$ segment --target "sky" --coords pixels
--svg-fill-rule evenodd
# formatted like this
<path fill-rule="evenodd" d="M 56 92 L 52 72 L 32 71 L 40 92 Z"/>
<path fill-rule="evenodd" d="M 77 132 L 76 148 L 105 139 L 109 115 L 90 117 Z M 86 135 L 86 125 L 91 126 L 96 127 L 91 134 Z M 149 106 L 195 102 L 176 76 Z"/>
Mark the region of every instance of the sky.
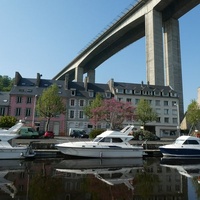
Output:
<path fill-rule="evenodd" d="M 75 58 L 79 55 L 79 54 L 96 36 L 107 28 L 112 22 L 120 17 L 129 8 L 136 3 L 136 0 L 41 0 L 0 0 L 0 5 L 1 9 L 0 16 L 0 75 L 5 75 L 14 78 L 16 71 L 26 78 L 36 78 L 37 73 L 42 74 L 42 78 L 47 79 L 51 79 L 56 75 Z M 184 106 L 186 110 L 192 99 L 197 99 L 197 90 L 200 84 L 200 6 L 199 5 L 179 19 L 180 31 L 183 87 Z M 137 83 L 146 82 L 146 66 L 145 43 L 145 38 L 143 38 L 130 45 L 100 65 L 96 70 L 96 83 L 106 83 L 112 78 L 117 82 Z"/>

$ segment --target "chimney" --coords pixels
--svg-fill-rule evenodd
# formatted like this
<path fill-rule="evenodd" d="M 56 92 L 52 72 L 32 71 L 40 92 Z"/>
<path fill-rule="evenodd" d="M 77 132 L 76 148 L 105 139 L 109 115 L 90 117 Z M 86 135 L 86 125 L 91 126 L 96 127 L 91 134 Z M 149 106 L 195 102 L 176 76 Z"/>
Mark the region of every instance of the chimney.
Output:
<path fill-rule="evenodd" d="M 16 87 L 19 83 L 22 77 L 19 72 L 15 72 L 15 79 L 14 84 Z"/>
<path fill-rule="evenodd" d="M 40 86 L 40 82 L 42 75 L 43 74 L 37 73 L 36 87 L 39 87 Z"/>

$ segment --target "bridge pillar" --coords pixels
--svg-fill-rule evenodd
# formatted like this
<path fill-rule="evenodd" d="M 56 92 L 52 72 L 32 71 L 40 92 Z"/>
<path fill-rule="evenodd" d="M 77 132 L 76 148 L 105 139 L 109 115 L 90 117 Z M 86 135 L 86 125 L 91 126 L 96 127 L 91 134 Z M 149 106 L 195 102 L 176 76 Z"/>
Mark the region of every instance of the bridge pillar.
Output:
<path fill-rule="evenodd" d="M 83 68 L 81 67 L 76 67 L 75 70 L 75 81 L 78 82 L 83 82 Z"/>
<path fill-rule="evenodd" d="M 145 25 L 146 45 L 146 53 L 147 73 L 147 80 L 150 84 L 155 85 L 164 85 L 164 78 L 163 49 L 163 43 L 162 22 L 162 15 L 161 13 L 154 10 L 149 11 L 145 16 Z"/>
<path fill-rule="evenodd" d="M 180 41 L 179 24 L 178 20 L 174 19 L 171 18 L 171 19 L 167 21 L 163 24 L 164 32 L 164 46 L 165 54 L 164 54 L 166 79 L 166 85 L 169 85 L 178 93 L 179 97 L 179 99 L 180 119 L 183 119 L 184 112 L 183 97 L 182 77 L 181 58 Z"/>
<path fill-rule="evenodd" d="M 95 70 L 90 70 L 87 72 L 88 82 L 93 83 L 95 83 Z"/>

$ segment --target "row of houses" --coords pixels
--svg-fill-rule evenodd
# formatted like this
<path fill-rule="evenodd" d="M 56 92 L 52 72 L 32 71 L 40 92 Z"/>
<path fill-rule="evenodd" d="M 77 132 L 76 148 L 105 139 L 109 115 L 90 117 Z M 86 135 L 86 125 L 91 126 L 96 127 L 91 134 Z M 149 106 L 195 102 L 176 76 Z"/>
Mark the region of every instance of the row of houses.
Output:
<path fill-rule="evenodd" d="M 114 79 L 109 80 L 107 84 L 97 83 L 89 83 L 86 76 L 83 82 L 77 82 L 69 81 L 68 75 L 66 75 L 65 80 L 52 80 L 42 79 L 42 76 L 38 72 L 36 78 L 23 78 L 20 73 L 16 71 L 15 76 L 15 82 L 10 92 L 0 92 L 0 116 L 9 115 L 14 116 L 18 119 L 26 119 L 26 123 L 35 127 L 39 130 L 44 130 L 46 120 L 38 116 L 35 108 L 38 98 L 42 93 L 44 89 L 46 89 L 53 84 L 57 84 L 59 90 L 59 94 L 63 99 L 66 104 L 66 109 L 67 111 L 65 115 L 61 114 L 51 119 L 50 125 L 50 129 L 55 132 L 56 135 L 67 136 L 70 128 L 76 128 L 85 129 L 88 133 L 93 127 L 89 120 L 84 114 L 83 110 L 85 106 L 90 104 L 99 92 L 104 98 L 109 99 L 113 97 L 119 101 L 127 102 L 131 102 L 135 108 L 142 97 L 148 101 L 158 114 L 158 119 L 154 122 L 148 123 L 148 129 L 155 133 L 158 137 L 173 137 L 178 136 L 179 118 L 179 107 L 178 109 L 179 101 L 178 94 L 169 86 L 162 86 L 146 84 L 143 83 L 139 84 L 131 83 L 115 82 Z M 133 123 L 137 130 L 141 128 L 139 122 L 135 121 L 125 121 L 124 125 Z M 108 128 L 108 124 L 101 122 L 98 126 L 103 129 Z"/>

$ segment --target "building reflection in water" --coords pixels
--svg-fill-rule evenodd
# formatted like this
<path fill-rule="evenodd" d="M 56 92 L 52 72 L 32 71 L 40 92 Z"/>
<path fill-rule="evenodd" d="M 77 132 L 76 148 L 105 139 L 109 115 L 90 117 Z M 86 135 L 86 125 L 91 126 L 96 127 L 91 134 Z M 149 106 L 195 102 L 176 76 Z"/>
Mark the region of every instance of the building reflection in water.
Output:
<path fill-rule="evenodd" d="M 37 159 L 29 161 L 0 161 L 0 199 L 41 200 L 63 200 L 82 199 L 80 200 L 104 199 L 118 199 L 118 197 L 123 197 L 123 199 L 157 199 L 161 200 L 168 199 L 187 199 L 188 195 L 188 189 L 187 180 L 189 176 L 194 182 L 194 187 L 198 194 L 199 188 L 198 180 L 200 168 L 198 163 L 183 164 L 158 158 L 147 158 L 145 159 L 79 159 L 66 160 L 60 159 Z"/>

